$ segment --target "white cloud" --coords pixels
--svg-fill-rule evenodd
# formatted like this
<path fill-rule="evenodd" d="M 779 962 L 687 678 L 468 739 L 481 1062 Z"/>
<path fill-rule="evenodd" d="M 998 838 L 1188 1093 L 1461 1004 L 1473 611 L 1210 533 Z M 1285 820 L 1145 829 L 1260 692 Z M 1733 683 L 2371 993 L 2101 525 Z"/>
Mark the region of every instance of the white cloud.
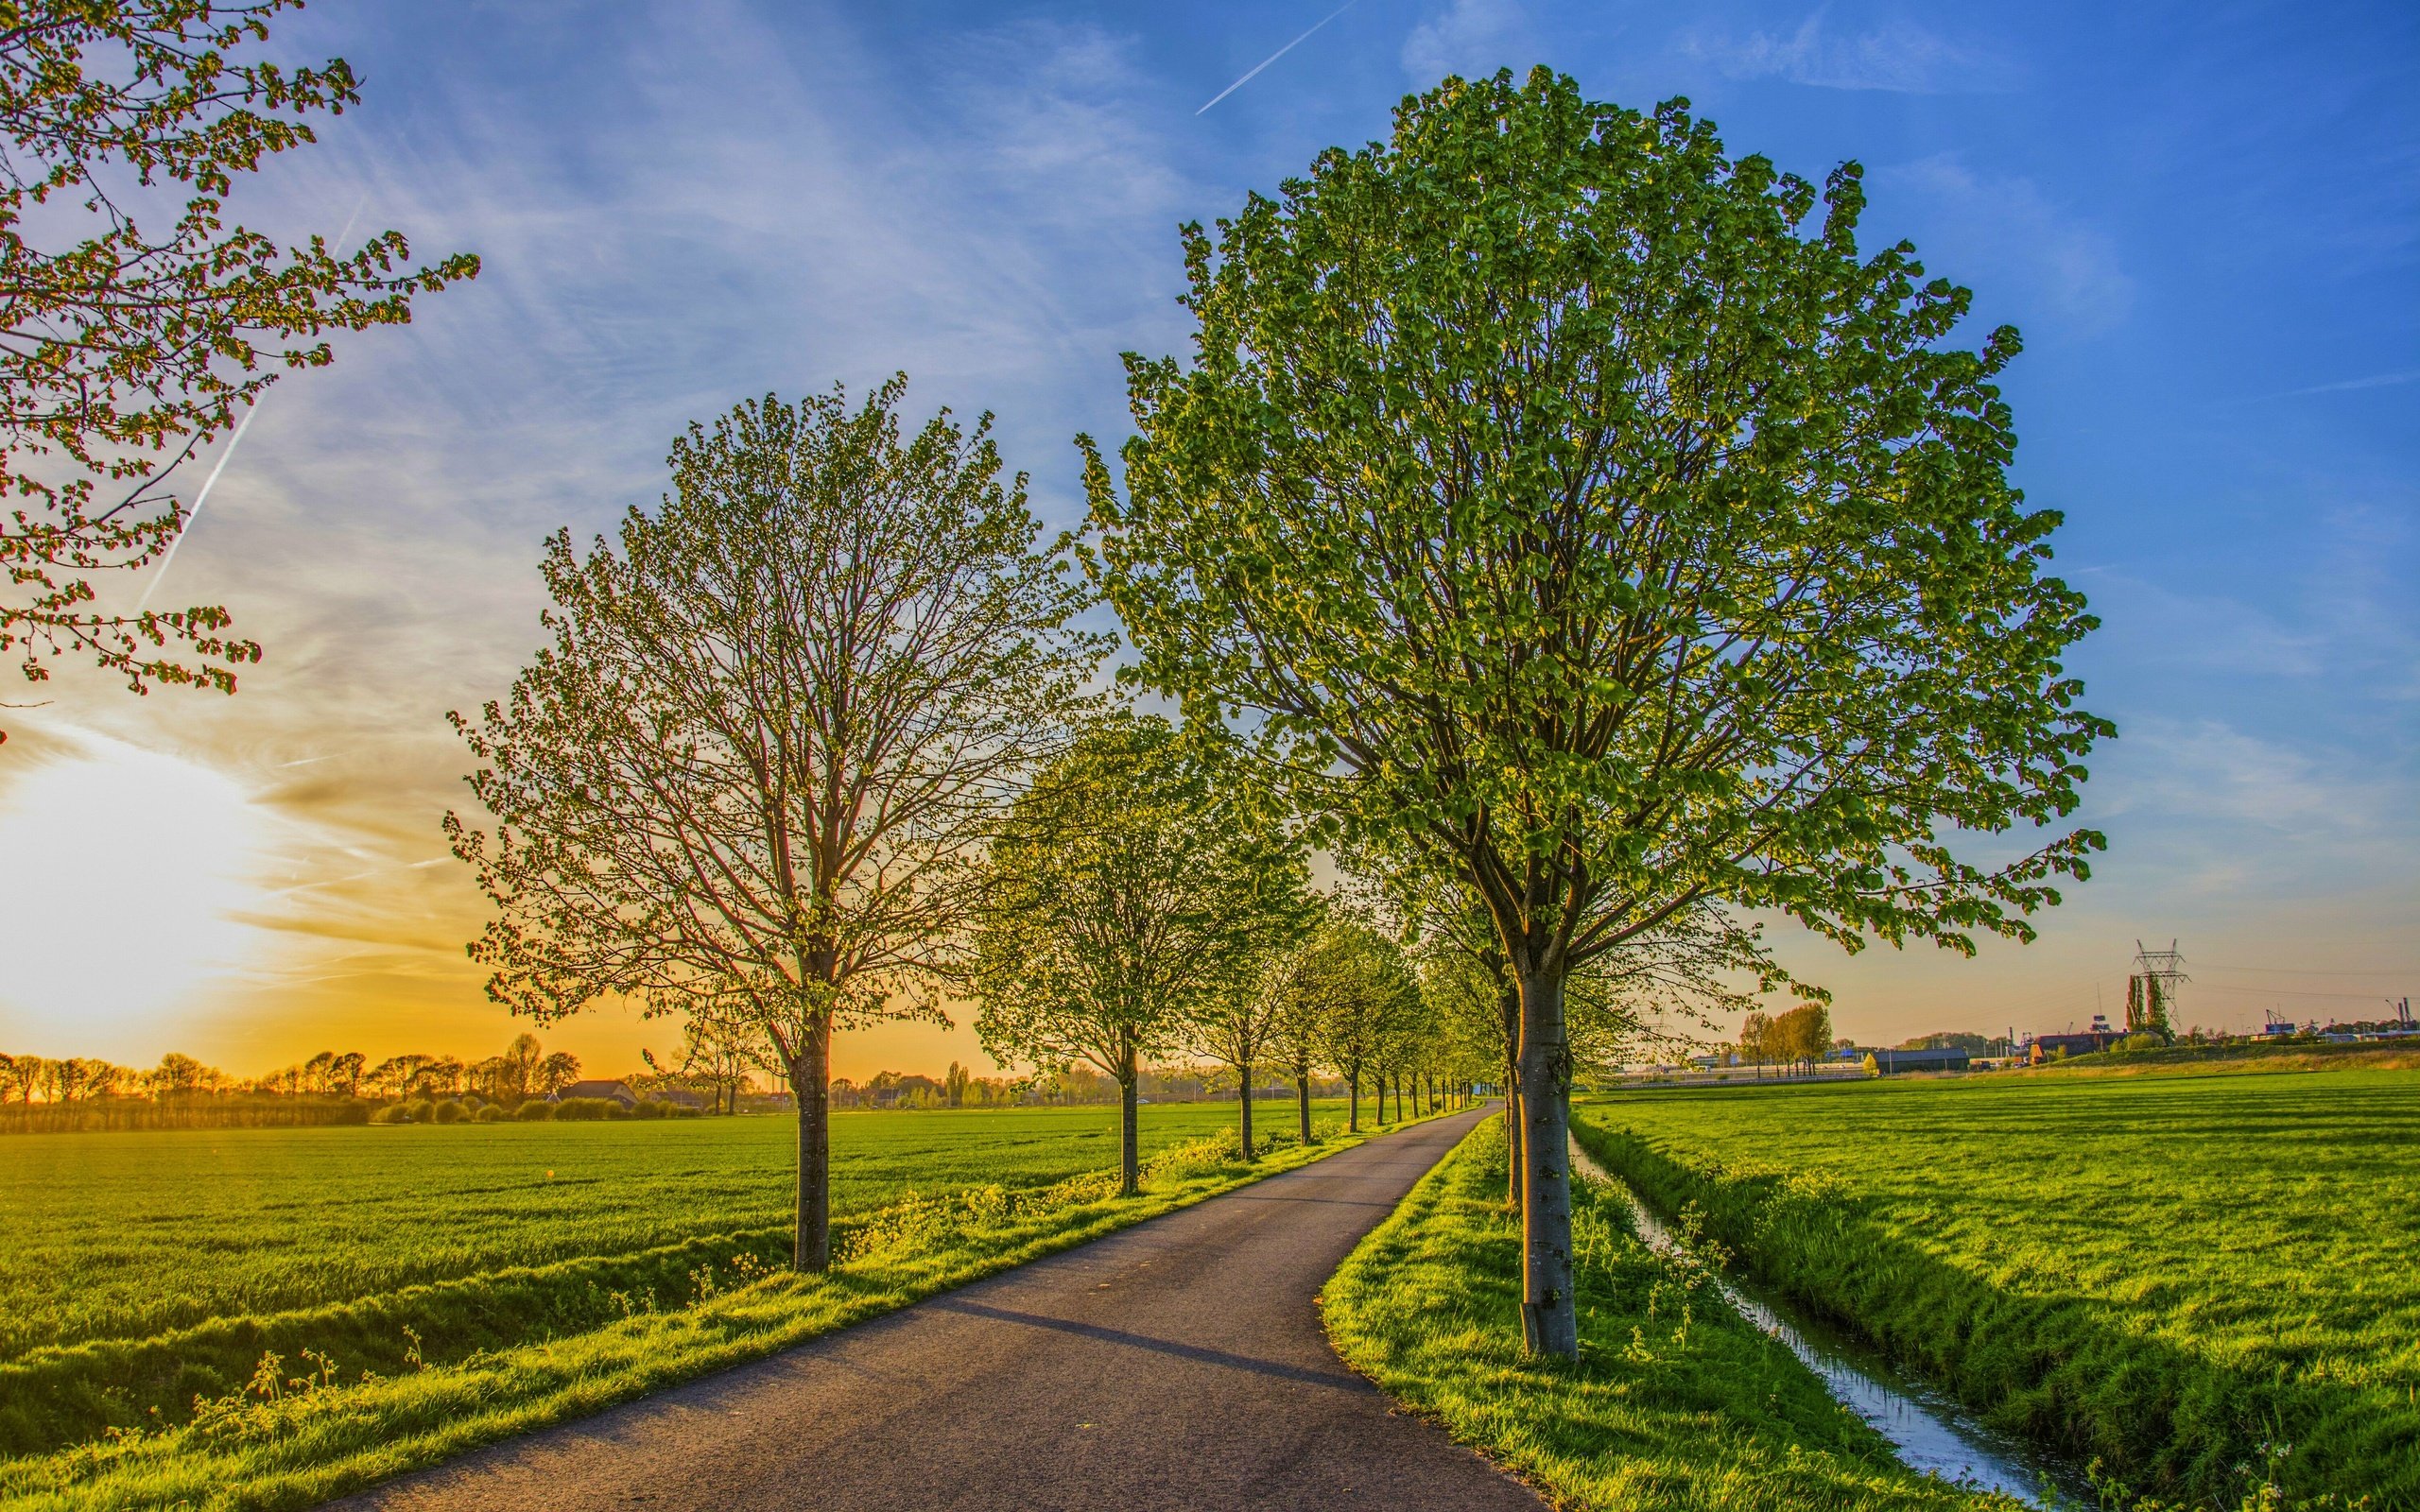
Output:
<path fill-rule="evenodd" d="M 1445 8 L 1416 26 L 1405 41 L 1401 55 L 1403 66 L 1415 87 L 1426 88 L 1450 74 L 1473 78 L 1508 67 L 1519 72 L 1536 61 L 1526 13 L 1516 0 L 1449 0 Z"/>
<path fill-rule="evenodd" d="M 1932 273 L 1946 273 L 1987 297 L 2000 292 L 1990 286 L 1988 274 L 2004 279 L 2038 312 L 2069 335 L 2089 335 L 2121 323 L 2132 312 L 2135 283 L 2121 266 L 2114 239 L 2097 227 L 2072 217 L 2026 178 L 1987 179 L 1974 173 L 1954 155 L 1943 154 L 1876 173 L 1876 187 L 1909 191 L 1927 206 L 1928 229 L 1917 241 Z"/>
<path fill-rule="evenodd" d="M 1713 64 L 1730 78 L 1776 78 L 1806 86 L 1844 90 L 1931 94 L 1993 90 L 2008 88 L 2007 65 L 1914 25 L 1896 21 L 1857 35 L 1841 36 L 1826 26 L 1826 8 L 1820 8 L 1789 35 L 1761 30 L 1732 37 L 1701 26 L 1681 38 L 1685 53 Z"/>
<path fill-rule="evenodd" d="M 2146 715 L 2122 722 L 2120 739 L 2099 765 L 2107 768 L 2091 785 L 2095 808 L 2099 813 L 2233 828 L 2240 841 L 2246 829 L 2268 833 L 2257 848 L 2273 854 L 2273 838 L 2281 837 L 2321 850 L 2338 860 L 2376 846 L 2396 847 L 2413 827 L 2411 815 L 2401 812 L 2402 782 L 2369 760 L 2315 742 L 2274 739 L 2251 734 L 2224 721 Z"/>

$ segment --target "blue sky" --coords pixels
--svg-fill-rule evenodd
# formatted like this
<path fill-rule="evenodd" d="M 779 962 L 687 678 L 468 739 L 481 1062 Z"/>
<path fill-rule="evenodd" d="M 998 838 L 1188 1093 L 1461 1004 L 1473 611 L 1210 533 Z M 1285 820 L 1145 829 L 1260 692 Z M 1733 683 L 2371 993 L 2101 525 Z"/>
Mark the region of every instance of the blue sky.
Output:
<path fill-rule="evenodd" d="M 1395 100 L 1444 74 L 1547 62 L 1628 106 L 1685 94 L 1729 142 L 1813 179 L 1852 156 L 1869 169 L 1868 245 L 1901 236 L 1977 295 L 1973 339 L 2005 319 L 2029 344 L 2009 378 L 2029 498 L 2066 512 L 2059 561 L 2107 621 L 2075 662 L 2123 736 L 2097 759 L 2085 818 L 2110 832 L 2112 852 L 2034 946 L 1967 962 L 1782 940 L 1789 957 L 1841 989 L 1841 1026 L 1876 1040 L 1942 1027 L 2054 1028 L 2118 1005 L 2134 938 L 2180 938 L 2196 973 L 2185 1016 L 2236 1024 L 2346 1010 L 2420 988 L 2420 14 L 2407 6 L 1584 6 L 1495 0 L 1359 0 L 1206 112 L 1200 107 L 1331 10 L 1328 4 L 1150 5 L 321 4 L 280 31 L 281 52 L 352 60 L 368 97 L 237 207 L 280 230 L 397 226 L 425 253 L 476 249 L 486 274 L 426 303 L 416 325 L 347 341 L 336 368 L 278 387 L 178 559 L 172 599 L 227 599 L 271 653 L 234 701 L 125 696 L 77 679 L 17 726 L 0 807 L 30 770 L 124 747 L 175 754 L 241 785 L 261 822 L 242 865 L 270 893 L 190 990 L 93 1016 L 0 994 L 0 1036 L 31 1047 L 152 1057 L 173 1039 L 247 1063 L 332 1017 L 370 1050 L 500 1035 L 458 947 L 476 910 L 434 831 L 462 765 L 440 715 L 498 693 L 536 640 L 535 549 L 557 524 L 585 532 L 658 495 L 670 435 L 746 396 L 912 374 L 911 405 L 997 410 L 1004 448 L 1055 524 L 1076 517 L 1075 432 L 1125 428 L 1118 352 L 1183 349 L 1175 224 L 1222 215 L 1330 146 L 1383 136 Z M 867 1050 L 903 1062 L 972 1056 L 972 1038 L 903 1036 Z"/>

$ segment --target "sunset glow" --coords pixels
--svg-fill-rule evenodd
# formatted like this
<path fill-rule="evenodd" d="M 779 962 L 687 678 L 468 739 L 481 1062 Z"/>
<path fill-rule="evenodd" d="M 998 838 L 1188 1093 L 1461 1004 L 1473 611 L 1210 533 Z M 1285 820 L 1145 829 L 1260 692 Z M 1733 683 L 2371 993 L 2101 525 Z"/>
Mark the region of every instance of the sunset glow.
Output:
<path fill-rule="evenodd" d="M 79 1052 L 100 1033 L 170 1014 L 214 973 L 243 965 L 256 936 L 232 916 L 258 896 L 251 878 L 267 818 L 239 782 L 195 762 L 89 734 L 79 741 L 81 751 L 19 774 L 0 801 L 0 1003 L 37 1030 L 38 1049 L 59 1054 Z"/>

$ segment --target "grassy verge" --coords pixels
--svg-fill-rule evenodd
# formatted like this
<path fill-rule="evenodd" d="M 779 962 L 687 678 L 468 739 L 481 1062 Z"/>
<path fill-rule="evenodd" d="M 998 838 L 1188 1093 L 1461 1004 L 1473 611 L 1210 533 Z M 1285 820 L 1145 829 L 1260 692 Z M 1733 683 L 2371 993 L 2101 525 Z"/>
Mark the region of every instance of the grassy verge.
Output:
<path fill-rule="evenodd" d="M 1941 1383 L 1986 1418 L 2170 1504 L 2420 1507 L 2420 1344 L 2409 1258 L 2420 1238 L 2420 1085 L 2402 1073 L 2326 1072 L 2261 1076 L 2023 1079 L 1616 1095 L 1581 1108 L 1574 1129 L 1584 1148 L 1665 1211 L 1688 1211 L 1762 1283 Z"/>
<path fill-rule="evenodd" d="M 1323 1291 L 1322 1302 L 1330 1336 L 1344 1358 L 1392 1395 L 1566 1504 L 1619 1512 L 1856 1512 L 2014 1506 L 1907 1470 L 1881 1437 L 1837 1402 L 1782 1344 L 1759 1332 L 1726 1307 L 1689 1261 L 1657 1256 L 1637 1240 L 1612 1197 L 1583 1189 L 1575 1209 L 1582 1355 L 1576 1366 L 1523 1358 L 1518 1346 L 1518 1228 L 1502 1205 L 1503 1138 L 1500 1121 L 1489 1120 L 1415 1188 L 1394 1215 L 1371 1233 Z"/>
<path fill-rule="evenodd" d="M 175 1414 L 144 1415 L 159 1426 L 108 1427 L 96 1437 L 0 1461 L 0 1503 L 29 1509 L 179 1506 L 208 1509 L 304 1507 L 519 1433 L 576 1417 L 764 1355 L 1357 1144 L 1374 1136 L 1333 1133 L 1312 1147 L 1275 1143 L 1250 1165 L 1238 1160 L 1232 1132 L 1165 1150 L 1149 1163 L 1143 1194 L 1120 1200 L 1108 1172 L 1018 1194 L 994 1187 L 898 1203 L 849 1225 L 838 1237 L 838 1264 L 822 1278 L 770 1271 L 743 1237 L 667 1247 L 611 1288 L 575 1263 L 479 1279 L 480 1296 L 423 1286 L 388 1298 L 278 1318 L 235 1320 L 218 1353 L 269 1341 L 242 1389 L 199 1398 Z M 75 1391 L 74 1373 L 44 1381 L 0 1382 L 0 1400 L 28 1405 Z M 95 1374 L 81 1383 L 106 1400 L 100 1374 L 113 1365 L 105 1346 L 54 1352 L 35 1367 L 80 1358 Z M 434 1338 L 403 1319 L 416 1315 L 443 1331 Z M 498 1335 L 519 1340 L 497 1348 L 478 1342 Z"/>

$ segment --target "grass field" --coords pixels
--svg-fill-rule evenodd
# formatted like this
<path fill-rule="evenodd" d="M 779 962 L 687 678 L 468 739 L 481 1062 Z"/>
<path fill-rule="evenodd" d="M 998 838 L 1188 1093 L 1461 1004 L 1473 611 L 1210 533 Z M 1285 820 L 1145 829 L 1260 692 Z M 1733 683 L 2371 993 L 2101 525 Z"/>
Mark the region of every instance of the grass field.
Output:
<path fill-rule="evenodd" d="M 1231 1105 L 1162 1105 L 1145 1108 L 1146 1194 L 1115 1197 L 1115 1108 L 836 1115 L 836 1270 L 828 1279 L 785 1274 L 794 1125 L 786 1118 L 29 1137 L 11 1141 L 0 1188 L 12 1239 L 0 1302 L 12 1344 L 0 1362 L 0 1503 L 40 1505 L 301 1506 L 389 1473 L 756 1355 L 1321 1154 L 1283 1145 L 1250 1168 L 1234 1159 Z M 1340 1109 L 1322 1117 L 1333 1148 Z"/>
<path fill-rule="evenodd" d="M 2381 1509 L 2420 1507 L 2420 1074 L 2388 1070 L 2201 1075 L 2026 1076 L 1615 1094 L 1580 1109 L 1581 1142 L 1666 1211 L 1695 1204 L 1714 1235 L 1764 1284 L 1872 1341 L 2006 1427 L 2083 1462 L 2096 1458 L 2140 1495 L 2226 1507 L 2271 1481 L 2295 1504 L 2330 1496 Z"/>
<path fill-rule="evenodd" d="M 30 1136 L 9 1142 L 0 1163 L 0 1212 L 8 1215 L 9 1243 L 0 1249 L 0 1364 L 43 1345 L 142 1337 L 216 1317 L 320 1306 L 511 1267 L 628 1254 L 686 1240 L 787 1226 L 794 1189 L 795 1121 L 783 1116 L 619 1123 L 467 1125 Z M 931 1194 L 979 1185 L 1037 1186 L 1116 1164 L 1116 1109 L 1076 1108 L 834 1115 L 835 1212 L 882 1206 L 909 1191 Z M 1144 1155 L 1231 1124 L 1233 1105 L 1167 1103 L 1141 1110 Z"/>
<path fill-rule="evenodd" d="M 1598 1187 L 1575 1193 L 1575 1254 L 1583 1355 L 1576 1366 L 1522 1358 L 1518 1348 L 1518 1227 L 1503 1206 L 1503 1125 L 1492 1119 L 1463 1143 L 1356 1252 L 1322 1294 L 1329 1332 L 1345 1358 L 1398 1398 L 1549 1492 L 1559 1503 L 1608 1512 L 1919 1512 L 1924 1509 L 2014 1507 L 2003 1499 L 1961 1490 L 1907 1470 L 1877 1434 L 1834 1400 L 1785 1346 L 1740 1320 L 1688 1262 L 1655 1255 L 1633 1235 L 1624 1208 Z"/>

